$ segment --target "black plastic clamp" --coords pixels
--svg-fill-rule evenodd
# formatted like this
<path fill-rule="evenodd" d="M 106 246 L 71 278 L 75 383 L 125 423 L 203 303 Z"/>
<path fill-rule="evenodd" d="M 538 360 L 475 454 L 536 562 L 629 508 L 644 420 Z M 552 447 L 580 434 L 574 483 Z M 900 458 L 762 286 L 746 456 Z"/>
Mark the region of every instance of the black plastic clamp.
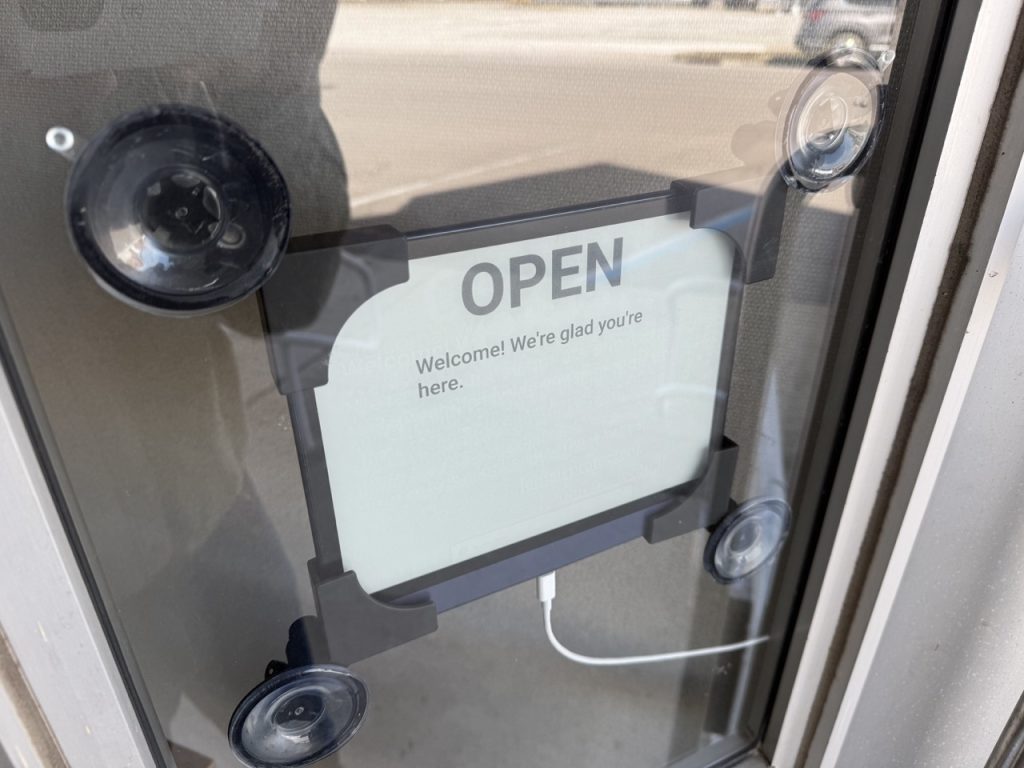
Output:
<path fill-rule="evenodd" d="M 292 238 L 288 254 L 273 277 L 261 290 L 261 307 L 275 381 L 280 392 L 285 396 L 327 384 L 330 353 L 342 327 L 361 305 L 383 290 L 407 281 L 409 272 L 407 243 L 404 235 L 389 226 L 375 226 L 335 233 Z"/>
<path fill-rule="evenodd" d="M 770 279 L 774 276 L 781 240 L 783 216 L 788 188 L 781 174 L 774 172 L 765 178 L 738 176 L 734 179 L 721 175 L 705 180 L 679 180 L 672 183 L 672 191 L 689 198 L 691 205 L 691 225 L 694 229 L 707 228 L 721 232 L 732 240 L 744 263 L 743 283 L 749 284 Z"/>
<path fill-rule="evenodd" d="M 318 613 L 322 626 L 329 660 L 333 663 L 347 665 L 434 632 L 438 626 L 437 608 L 431 601 L 415 605 L 392 605 L 375 599 L 363 590 L 354 571 L 346 571 L 334 574 L 323 573 L 315 559 L 309 562 L 309 571 Z"/>
<path fill-rule="evenodd" d="M 729 511 L 732 503 L 730 496 L 732 484 L 736 469 L 739 447 L 727 437 L 723 437 L 720 447 L 710 453 L 707 469 L 701 479 L 692 486 L 681 490 L 679 502 L 649 517 L 645 522 L 644 537 L 649 543 L 658 543 L 703 528 L 707 528 L 720 522 Z"/>

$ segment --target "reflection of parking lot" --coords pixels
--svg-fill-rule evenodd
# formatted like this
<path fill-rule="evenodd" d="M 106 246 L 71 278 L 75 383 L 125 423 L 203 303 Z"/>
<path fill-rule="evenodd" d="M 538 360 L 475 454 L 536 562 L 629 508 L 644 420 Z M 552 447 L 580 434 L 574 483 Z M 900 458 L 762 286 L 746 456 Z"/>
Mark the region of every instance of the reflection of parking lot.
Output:
<path fill-rule="evenodd" d="M 801 19 L 799 13 L 766 13 L 727 9 L 718 4 L 705 8 L 658 4 L 598 4 L 464 3 L 391 3 L 339 4 L 329 47 L 331 51 L 372 51 L 386 54 L 410 51 L 456 54 L 469 52 L 496 55 L 536 55 L 561 54 L 573 57 L 607 54 L 632 56 L 718 53 L 775 55 L 795 52 L 794 42 Z"/>
<path fill-rule="evenodd" d="M 436 210 L 428 217 L 403 216 L 398 225 L 413 229 L 662 189 L 670 179 L 703 175 L 742 164 L 736 153 L 750 154 L 751 141 L 734 147 L 733 135 L 741 125 L 763 123 L 763 146 L 752 149 L 763 158 L 772 154 L 775 116 L 769 104 L 772 94 L 790 87 L 803 76 L 800 68 L 741 58 L 720 66 L 691 64 L 679 59 L 681 51 L 719 45 L 791 48 L 799 17 L 717 9 L 649 7 L 542 7 L 460 4 L 341 5 L 321 72 L 323 106 L 340 141 L 348 165 L 352 211 L 360 219 L 396 212 L 412 200 L 446 191 L 601 165 L 624 170 L 603 174 L 597 188 L 594 179 L 578 173 L 575 185 L 544 192 L 537 183 L 517 197 L 508 189 L 486 200 L 467 201 L 441 219 Z"/>

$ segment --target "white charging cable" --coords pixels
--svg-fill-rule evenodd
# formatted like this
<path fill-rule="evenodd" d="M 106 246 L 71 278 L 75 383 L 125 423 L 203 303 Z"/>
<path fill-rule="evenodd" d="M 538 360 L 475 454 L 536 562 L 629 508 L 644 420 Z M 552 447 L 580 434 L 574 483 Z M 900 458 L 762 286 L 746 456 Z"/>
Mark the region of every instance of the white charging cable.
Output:
<path fill-rule="evenodd" d="M 748 648 L 767 642 L 770 636 L 761 636 L 739 642 L 669 653 L 634 656 L 612 657 L 594 657 L 582 655 L 568 649 L 556 638 L 552 625 L 552 607 L 556 592 L 555 572 L 538 577 L 537 581 L 538 597 L 543 607 L 545 629 L 548 640 L 554 649 L 565 658 L 579 664 L 591 666 L 627 666 L 683 660 L 698 657 L 719 654 Z"/>

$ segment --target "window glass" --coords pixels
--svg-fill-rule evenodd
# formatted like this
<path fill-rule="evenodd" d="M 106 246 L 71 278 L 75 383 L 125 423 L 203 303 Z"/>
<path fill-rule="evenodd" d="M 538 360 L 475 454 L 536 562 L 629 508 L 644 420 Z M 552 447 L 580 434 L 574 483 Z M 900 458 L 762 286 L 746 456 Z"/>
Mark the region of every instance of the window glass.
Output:
<path fill-rule="evenodd" d="M 784 546 L 786 533 L 816 513 L 793 506 L 802 466 L 818 445 L 813 425 L 849 265 L 862 255 L 855 235 L 877 183 L 903 11 L 883 2 L 726 2 L 586 4 L 554 2 L 82 2 L 8 3 L 0 13 L 0 122 L 3 335 L 43 433 L 62 499 L 146 708 L 147 725 L 180 765 L 277 764 L 367 718 L 325 766 L 702 765 L 754 745 L 767 710 L 759 685 L 773 678 L 794 594 L 776 595 L 781 566 L 808 553 Z M 296 682 L 254 715 L 233 752 L 227 732 L 240 701 L 266 679 L 271 691 L 291 674 Z M 571 654 L 553 648 L 534 580 L 550 569 L 559 573 L 550 630 Z M 575 657 L 634 657 L 740 644 L 708 655 L 595 666 Z M 335 669 L 309 690 L 294 672 L 307 666 Z"/>

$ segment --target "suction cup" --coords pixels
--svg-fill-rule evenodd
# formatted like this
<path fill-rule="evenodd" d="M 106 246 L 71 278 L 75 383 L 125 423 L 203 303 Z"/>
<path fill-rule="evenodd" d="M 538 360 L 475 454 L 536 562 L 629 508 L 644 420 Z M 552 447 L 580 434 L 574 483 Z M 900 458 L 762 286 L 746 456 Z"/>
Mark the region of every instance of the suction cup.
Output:
<path fill-rule="evenodd" d="M 284 253 L 289 233 L 290 204 L 283 176 L 264 149 L 235 124 L 218 115 L 189 106 L 170 105 L 149 108 L 120 117 L 89 142 L 76 158 L 67 189 L 66 203 L 72 240 L 101 286 L 136 307 L 161 313 L 194 314 L 222 308 L 253 293 L 270 277 Z"/>
<path fill-rule="evenodd" d="M 367 707 L 367 688 L 361 680 L 344 667 L 322 664 L 287 669 L 262 683 L 245 696 L 231 717 L 228 733 L 231 747 L 237 759 L 250 768 L 275 768 L 305 766 L 323 759 L 338 750 L 354 736 L 364 719 Z"/>
<path fill-rule="evenodd" d="M 706 545 L 704 555 L 704 566 L 718 583 L 728 584 L 751 575 L 772 560 L 781 547 L 788 533 L 791 522 L 791 512 L 787 503 L 781 499 L 771 498 L 748 501 L 729 514 L 714 530 Z"/>
<path fill-rule="evenodd" d="M 783 175 L 789 185 L 811 193 L 830 189 L 848 180 L 861 168 L 873 149 L 881 125 L 883 93 L 881 72 L 875 59 L 863 51 L 845 49 L 830 53 L 815 62 L 813 70 L 797 90 L 787 117 L 781 127 L 778 143 L 781 154 L 780 163 Z"/>

